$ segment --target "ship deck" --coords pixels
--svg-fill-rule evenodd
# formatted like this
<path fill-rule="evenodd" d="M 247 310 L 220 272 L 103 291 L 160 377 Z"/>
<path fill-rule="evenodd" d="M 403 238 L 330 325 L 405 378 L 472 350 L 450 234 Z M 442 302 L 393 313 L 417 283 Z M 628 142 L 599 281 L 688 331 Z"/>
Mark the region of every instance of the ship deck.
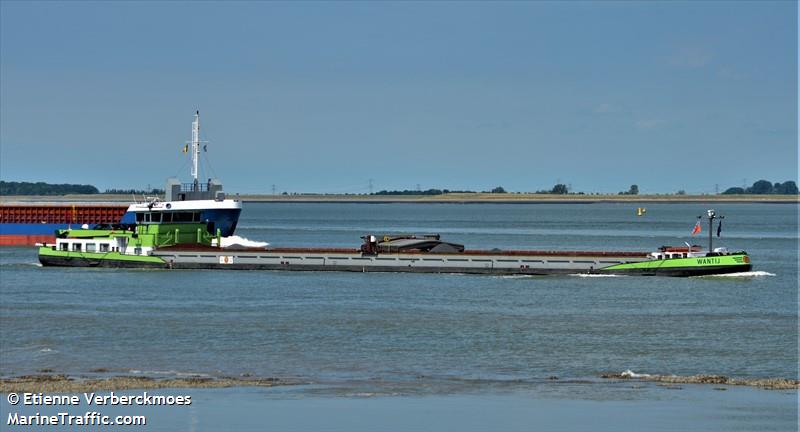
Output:
<path fill-rule="evenodd" d="M 381 256 L 394 255 L 413 255 L 434 257 L 439 256 L 538 256 L 561 257 L 613 257 L 644 258 L 648 257 L 648 252 L 626 251 L 576 251 L 564 250 L 560 251 L 550 250 L 467 250 L 457 253 L 435 253 L 410 251 L 396 252 L 384 252 L 377 254 Z M 306 254 L 323 254 L 327 253 L 344 254 L 362 254 L 361 249 L 328 247 L 312 248 L 292 248 L 286 247 L 266 248 L 235 246 L 223 248 L 201 245 L 176 245 L 158 249 L 164 252 L 189 252 L 193 251 L 200 252 L 215 252 L 221 254 L 232 254 L 243 252 Z"/>
<path fill-rule="evenodd" d="M 313 271 L 394 272 L 431 273 L 458 273 L 512 275 L 518 274 L 529 275 L 591 273 L 608 266 L 647 260 L 647 253 L 641 252 L 581 251 L 505 251 L 471 250 L 455 253 L 433 253 L 410 251 L 370 254 L 364 254 L 359 249 L 343 248 L 257 248 L 247 247 L 225 248 L 191 245 L 158 248 L 153 254 L 164 260 L 169 268 L 186 269 L 286 270 Z"/>

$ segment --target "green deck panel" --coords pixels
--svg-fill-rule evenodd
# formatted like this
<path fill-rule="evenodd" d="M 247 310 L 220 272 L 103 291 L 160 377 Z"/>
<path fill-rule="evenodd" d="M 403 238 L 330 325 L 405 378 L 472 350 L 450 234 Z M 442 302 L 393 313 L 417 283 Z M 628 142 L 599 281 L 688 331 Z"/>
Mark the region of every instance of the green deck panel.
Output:
<path fill-rule="evenodd" d="M 112 241 L 116 238 L 124 237 L 128 239 L 128 246 L 139 247 L 161 247 L 179 244 L 196 244 L 209 245 L 216 236 L 208 232 L 205 224 L 187 223 L 177 223 L 175 224 L 146 224 L 138 225 L 135 231 L 119 230 L 105 230 L 83 229 L 63 230 L 59 231 L 59 237 L 86 240 L 95 239 L 99 241 Z"/>

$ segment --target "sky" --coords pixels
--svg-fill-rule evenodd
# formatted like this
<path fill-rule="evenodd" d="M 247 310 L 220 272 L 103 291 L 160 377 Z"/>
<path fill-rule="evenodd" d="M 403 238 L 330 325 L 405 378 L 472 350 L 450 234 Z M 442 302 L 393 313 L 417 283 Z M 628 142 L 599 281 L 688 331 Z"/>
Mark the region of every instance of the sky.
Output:
<path fill-rule="evenodd" d="M 774 181 L 798 180 L 798 14 L 796 2 L 322 2 L 29 2 L 1 0 L 0 5 L 0 180 L 92 184 L 101 189 L 161 187 L 171 175 L 189 182 L 189 162 L 180 149 L 189 138 L 194 110 L 201 111 L 201 137 L 209 142 L 202 177 L 219 177 L 229 193 L 289 192 L 366 193 L 372 190 L 431 188 L 487 190 L 500 185 L 510 191 L 537 191 L 564 182 L 574 191 L 617 193 L 636 183 L 641 193 L 710 193 L 762 179 Z"/>

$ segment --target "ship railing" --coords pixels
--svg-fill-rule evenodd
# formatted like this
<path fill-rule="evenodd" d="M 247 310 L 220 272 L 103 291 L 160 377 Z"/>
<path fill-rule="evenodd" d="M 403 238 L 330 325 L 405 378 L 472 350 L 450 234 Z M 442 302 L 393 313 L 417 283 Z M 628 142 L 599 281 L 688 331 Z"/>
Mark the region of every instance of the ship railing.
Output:
<path fill-rule="evenodd" d="M 181 192 L 207 192 L 209 189 L 207 183 L 181 183 Z"/>

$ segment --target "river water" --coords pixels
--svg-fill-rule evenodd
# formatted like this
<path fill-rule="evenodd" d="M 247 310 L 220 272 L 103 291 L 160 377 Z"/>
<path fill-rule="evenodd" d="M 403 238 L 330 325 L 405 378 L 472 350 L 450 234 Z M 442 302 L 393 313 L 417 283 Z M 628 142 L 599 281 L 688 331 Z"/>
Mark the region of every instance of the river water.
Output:
<path fill-rule="evenodd" d="M 101 368 L 112 374 L 240 376 L 280 377 L 315 383 L 301 391 L 311 395 L 458 395 L 516 391 L 559 392 L 554 382 L 599 382 L 582 390 L 580 398 L 602 399 L 617 391 L 598 377 L 602 373 L 628 370 L 653 374 L 719 374 L 742 378 L 798 378 L 798 206 L 793 204 L 716 204 L 717 212 L 725 215 L 721 237 L 714 237 L 715 245 L 749 252 L 755 269 L 749 274 L 697 278 L 553 276 L 529 277 L 371 273 L 232 271 L 170 271 L 46 268 L 38 267 L 34 248 L 0 248 L 0 373 L 6 377 L 42 371 L 86 376 Z M 468 249 L 651 250 L 662 245 L 707 244 L 707 224 L 699 237 L 689 235 L 697 217 L 708 208 L 701 204 L 648 204 L 646 216 L 636 217 L 636 204 L 329 204 L 245 203 L 237 235 L 276 246 L 322 246 L 357 247 L 364 233 L 440 233 L 445 240 L 466 244 Z"/>

